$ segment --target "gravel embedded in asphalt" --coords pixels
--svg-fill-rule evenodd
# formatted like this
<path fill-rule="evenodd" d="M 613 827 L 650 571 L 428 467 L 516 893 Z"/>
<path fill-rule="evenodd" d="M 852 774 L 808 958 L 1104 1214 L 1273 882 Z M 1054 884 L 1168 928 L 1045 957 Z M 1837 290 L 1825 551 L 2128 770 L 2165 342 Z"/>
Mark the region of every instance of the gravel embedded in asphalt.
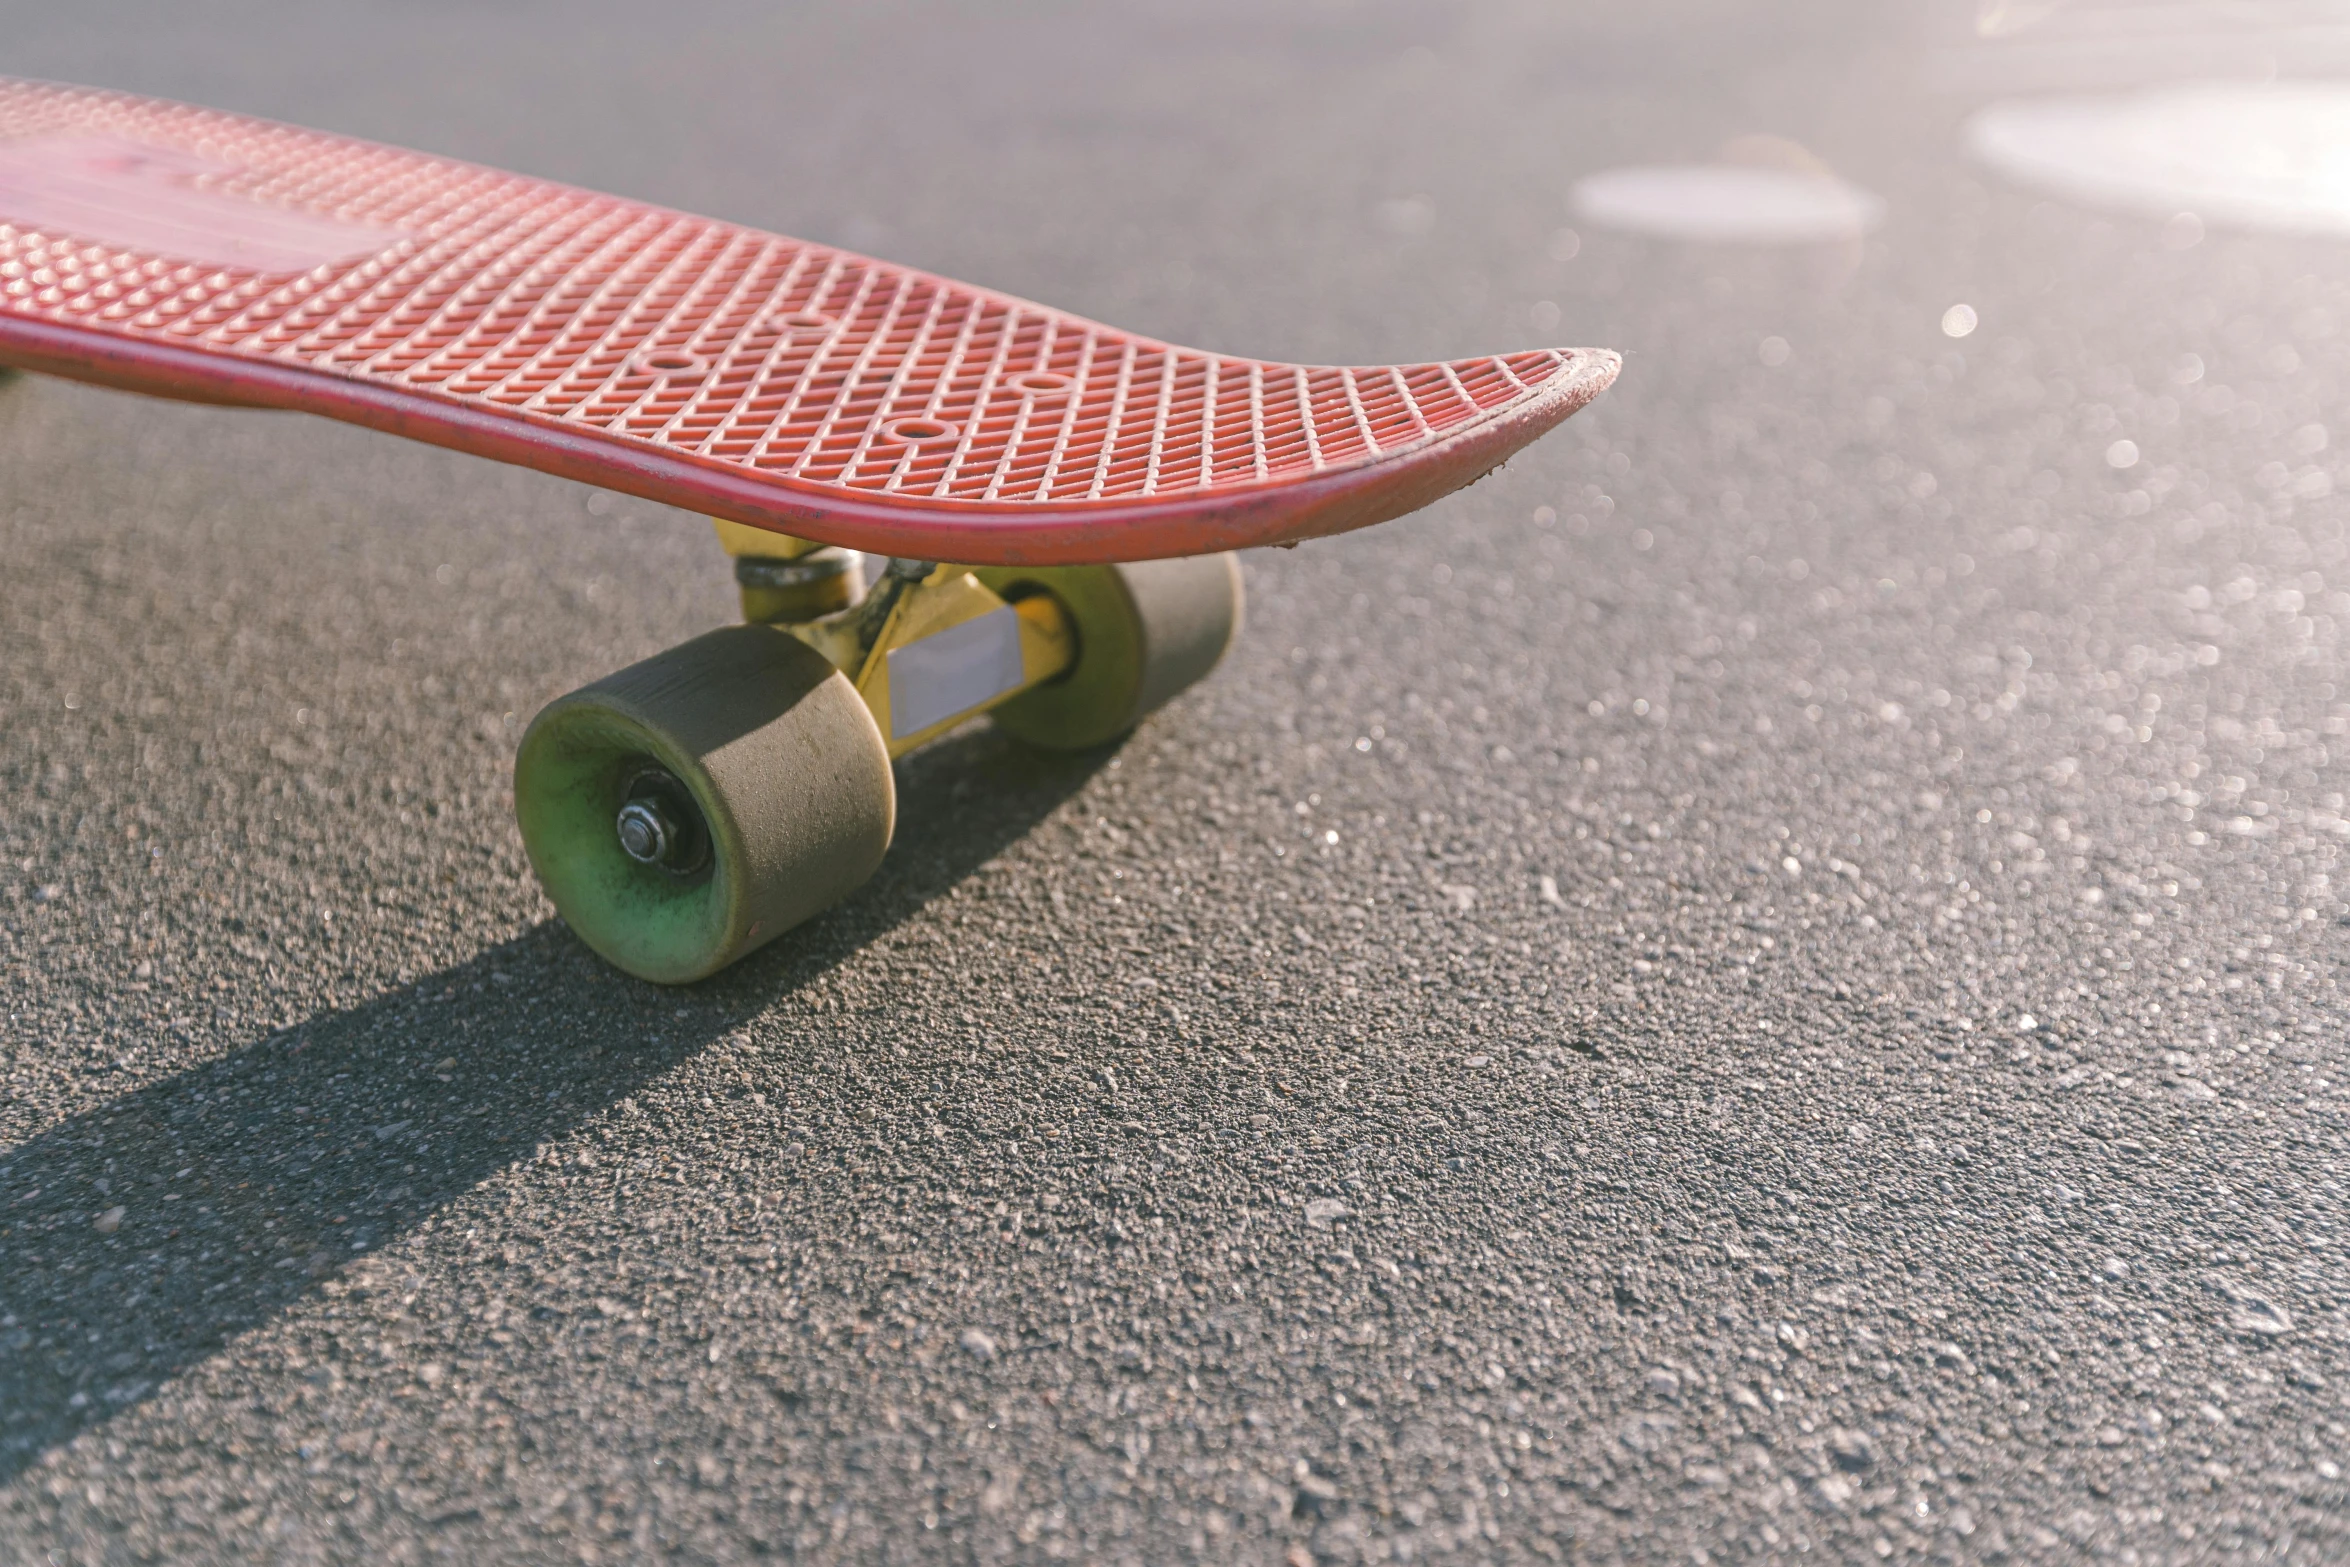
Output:
<path fill-rule="evenodd" d="M 727 618 L 733 589 L 705 524 L 652 505 L 314 420 L 161 404 L 32 377 L 0 385 L 0 1552 L 56 1560 L 915 1559 L 1318 1562 L 1615 1557 L 2322 1559 L 2345 1552 L 2343 840 L 2350 548 L 2328 432 L 2350 379 L 2339 246 L 2074 211 L 1967 166 L 1956 130 L 1982 97 L 1933 90 L 1936 36 L 1855 6 L 1770 25 L 1694 1 L 1601 20 L 1506 4 L 1434 12 L 1371 3 L 977 17 L 886 5 L 817 19 L 688 6 L 647 14 L 232 7 L 115 28 L 63 7 L 14 18 L 10 69 L 186 97 L 467 156 L 865 248 L 1182 341 L 1274 357 L 1367 362 L 1579 341 L 1628 351 L 1619 386 L 1504 472 L 1404 523 L 1246 560 L 1250 627 L 1221 672 L 1110 752 L 1040 757 L 978 725 L 899 765 L 900 839 L 857 898 L 710 983 L 669 992 L 617 976 L 567 934 L 531 882 L 509 814 L 512 746 L 544 700 Z M 1567 228 L 1578 176 L 1694 157 L 1754 130 L 1796 139 L 1888 206 L 1865 242 L 1781 253 Z"/>

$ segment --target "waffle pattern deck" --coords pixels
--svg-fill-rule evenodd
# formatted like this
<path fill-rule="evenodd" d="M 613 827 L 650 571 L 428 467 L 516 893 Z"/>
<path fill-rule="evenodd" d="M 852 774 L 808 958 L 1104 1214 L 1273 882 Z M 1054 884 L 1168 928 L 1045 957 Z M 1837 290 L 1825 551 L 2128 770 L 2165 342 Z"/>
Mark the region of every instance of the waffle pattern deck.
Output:
<path fill-rule="evenodd" d="M 89 89 L 0 80 L 0 359 L 96 381 L 202 400 L 303 408 L 831 542 L 973 562 L 1128 559 L 1304 538 L 1398 516 L 1479 475 L 1576 409 L 1613 379 L 1614 354 L 1556 348 L 1422 365 L 1340 368 L 1268 363 L 1173 347 L 1029 302 L 823 246 L 478 166 L 205 109 Z"/>

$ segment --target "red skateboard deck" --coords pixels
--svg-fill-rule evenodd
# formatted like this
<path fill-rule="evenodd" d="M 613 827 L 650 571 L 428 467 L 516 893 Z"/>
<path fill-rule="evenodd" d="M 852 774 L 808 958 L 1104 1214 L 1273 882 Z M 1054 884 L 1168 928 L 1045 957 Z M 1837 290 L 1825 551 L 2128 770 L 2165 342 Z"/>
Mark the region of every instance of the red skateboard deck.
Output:
<path fill-rule="evenodd" d="M 1342 368 L 1264 363 L 1162 344 L 1030 302 L 803 241 L 464 163 L 236 115 L 107 91 L 0 78 L 0 363 L 154 395 L 317 413 L 829 544 L 968 565 L 1090 563 L 1192 555 L 1342 532 L 1407 514 L 1486 473 L 1606 388 L 1620 364 L 1609 351 L 1552 348 L 1423 365 Z"/>

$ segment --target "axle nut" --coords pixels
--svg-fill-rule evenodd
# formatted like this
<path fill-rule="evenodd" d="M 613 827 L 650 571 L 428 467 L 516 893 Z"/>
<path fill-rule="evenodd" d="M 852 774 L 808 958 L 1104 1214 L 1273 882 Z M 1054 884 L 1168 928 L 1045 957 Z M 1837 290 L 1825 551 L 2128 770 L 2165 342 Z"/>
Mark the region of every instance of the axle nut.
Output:
<path fill-rule="evenodd" d="M 650 865 L 661 865 L 667 857 L 676 836 L 674 826 L 658 800 L 630 800 L 618 813 L 616 826 L 622 848 L 633 860 Z"/>

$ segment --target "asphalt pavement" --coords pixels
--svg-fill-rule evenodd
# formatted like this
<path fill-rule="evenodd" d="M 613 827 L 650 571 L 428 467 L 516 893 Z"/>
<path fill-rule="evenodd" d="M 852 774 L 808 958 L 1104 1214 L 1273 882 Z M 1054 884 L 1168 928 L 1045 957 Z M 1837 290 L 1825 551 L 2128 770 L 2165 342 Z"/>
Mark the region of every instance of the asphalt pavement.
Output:
<path fill-rule="evenodd" d="M 591 5 L 6 5 L 0 70 L 158 93 L 427 148 L 864 249 L 1187 343 L 1272 358 L 1374 363 L 1577 342 L 1626 352 L 1616 389 L 1499 474 L 1407 521 L 1246 560 L 1248 632 L 1218 674 L 1107 753 L 1046 758 L 977 726 L 901 764 L 899 841 L 854 900 L 709 983 L 670 992 L 618 977 L 571 937 L 533 886 L 509 812 L 512 747 L 541 702 L 729 617 L 732 587 L 705 523 L 637 501 L 313 419 L 164 404 L 28 376 L 0 389 L 0 1552 L 29 1562 L 592 1561 L 2326 1561 L 2349 1555 L 2345 814 L 2350 241 L 2195 231 L 2051 200 L 1970 165 L 1959 127 L 1989 97 L 1965 7 L 1483 4 Z M 1690 244 L 1599 229 L 1568 206 L 1575 179 L 1765 135 L 1795 144 L 1886 204 L 1864 240 L 1793 248 Z"/>

